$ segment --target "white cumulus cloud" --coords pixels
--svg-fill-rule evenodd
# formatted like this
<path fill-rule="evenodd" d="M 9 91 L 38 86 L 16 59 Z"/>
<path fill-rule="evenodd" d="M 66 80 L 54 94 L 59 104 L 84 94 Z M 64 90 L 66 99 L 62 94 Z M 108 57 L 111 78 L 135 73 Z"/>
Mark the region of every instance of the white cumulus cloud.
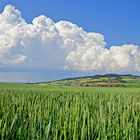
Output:
<path fill-rule="evenodd" d="M 105 71 L 109 72 L 124 71 L 140 71 L 140 49 L 138 46 L 131 44 L 127 44 L 120 46 L 112 46 L 108 49 L 104 40 L 104 36 L 101 33 L 87 32 L 82 28 L 77 26 L 77 25 L 67 21 L 60 21 L 56 23 L 49 18 L 43 15 L 38 17 L 34 18 L 31 24 L 27 23 L 21 16 L 21 12 L 13 7 L 15 6 L 8 5 L 0 15 L 0 67 L 18 67 L 40 69 L 63 69 L 85 71 Z"/>

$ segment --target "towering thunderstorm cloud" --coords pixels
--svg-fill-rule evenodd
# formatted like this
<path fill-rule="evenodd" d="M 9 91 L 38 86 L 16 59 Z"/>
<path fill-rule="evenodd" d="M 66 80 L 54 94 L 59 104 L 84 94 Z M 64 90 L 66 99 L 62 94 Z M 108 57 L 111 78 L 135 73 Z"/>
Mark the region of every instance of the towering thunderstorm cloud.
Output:
<path fill-rule="evenodd" d="M 131 44 L 120 46 L 113 46 L 108 49 L 105 46 L 104 36 L 102 34 L 91 32 L 86 32 L 80 27 L 70 22 L 66 21 L 60 21 L 55 23 L 49 18 L 43 15 L 40 16 L 33 19 L 32 24 L 29 24 L 23 19 L 19 10 L 16 10 L 14 6 L 8 5 L 0 15 L 0 67 L 18 67 L 40 69 L 66 69 L 70 70 L 91 71 L 106 71 L 110 72 L 115 71 L 140 71 L 140 47 Z"/>

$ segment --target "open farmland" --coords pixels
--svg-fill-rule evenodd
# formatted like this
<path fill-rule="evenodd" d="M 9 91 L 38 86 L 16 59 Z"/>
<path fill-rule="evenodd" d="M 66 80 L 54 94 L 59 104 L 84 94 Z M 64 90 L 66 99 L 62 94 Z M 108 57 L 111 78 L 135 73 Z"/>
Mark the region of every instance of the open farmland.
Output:
<path fill-rule="evenodd" d="M 140 76 L 137 76 L 128 74 L 124 75 L 114 74 L 106 74 L 104 75 L 98 75 L 92 76 L 78 77 L 70 78 L 54 81 L 48 83 L 50 84 L 71 86 L 78 86 L 95 87 L 136 87 L 140 88 Z"/>
<path fill-rule="evenodd" d="M 123 139 L 126 140 L 136 140 L 140 139 L 140 88 L 109 88 L 103 87 L 101 88 L 97 87 L 93 88 L 75 87 L 65 87 L 45 85 L 32 85 L 0 84 L 0 139 L 5 140 L 14 140 L 16 139 L 20 140 L 25 139 L 31 140 L 29 139 L 42 140 L 40 139 L 60 140 L 64 139 L 65 140 L 69 139 L 80 140 L 119 140 Z"/>

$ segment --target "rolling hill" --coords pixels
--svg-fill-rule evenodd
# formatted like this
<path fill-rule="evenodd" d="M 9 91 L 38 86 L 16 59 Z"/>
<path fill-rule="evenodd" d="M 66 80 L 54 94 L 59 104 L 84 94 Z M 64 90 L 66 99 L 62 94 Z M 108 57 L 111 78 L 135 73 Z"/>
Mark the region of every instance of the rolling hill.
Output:
<path fill-rule="evenodd" d="M 59 85 L 66 86 L 78 86 L 95 87 L 140 87 L 140 76 L 131 75 L 129 74 L 125 75 L 113 74 L 107 74 L 103 75 L 99 75 L 91 76 L 80 77 L 70 78 L 59 80 L 48 82 L 47 84 Z"/>

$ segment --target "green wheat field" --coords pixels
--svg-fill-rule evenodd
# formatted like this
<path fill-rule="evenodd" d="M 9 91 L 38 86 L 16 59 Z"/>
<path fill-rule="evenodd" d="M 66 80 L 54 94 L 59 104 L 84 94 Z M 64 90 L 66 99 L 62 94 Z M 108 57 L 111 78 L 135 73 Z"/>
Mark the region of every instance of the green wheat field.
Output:
<path fill-rule="evenodd" d="M 126 88 L 98 87 L 76 87 L 60 86 L 41 84 L 27 84 L 2 84 L 1 82 L 0 87 L 0 140 L 139 140 L 140 138 L 140 88 L 132 88 L 124 87 Z"/>

